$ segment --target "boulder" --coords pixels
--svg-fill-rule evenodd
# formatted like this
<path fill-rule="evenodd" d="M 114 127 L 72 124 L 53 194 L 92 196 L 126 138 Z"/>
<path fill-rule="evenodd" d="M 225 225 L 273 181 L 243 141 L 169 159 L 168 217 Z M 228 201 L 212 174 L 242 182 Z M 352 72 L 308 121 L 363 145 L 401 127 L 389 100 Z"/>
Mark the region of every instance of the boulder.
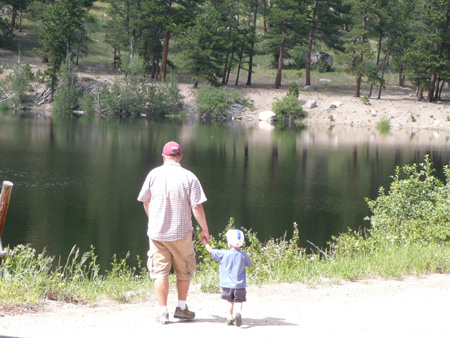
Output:
<path fill-rule="evenodd" d="M 311 66 L 318 65 L 325 65 L 327 71 L 330 71 L 333 65 L 333 56 L 327 53 L 319 51 L 312 51 L 311 54 Z M 307 55 L 306 53 L 302 55 L 302 59 L 306 61 Z"/>
<path fill-rule="evenodd" d="M 314 91 L 317 89 L 313 86 L 305 86 L 304 85 L 303 90 L 309 92 Z"/>
<path fill-rule="evenodd" d="M 276 118 L 276 114 L 272 111 L 264 111 L 259 113 L 259 121 L 266 121 L 271 122 L 275 120 Z"/>
<path fill-rule="evenodd" d="M 334 102 L 330 105 L 330 109 L 335 109 L 341 106 L 342 104 L 343 103 L 339 101 L 335 101 L 337 102 Z"/>
<path fill-rule="evenodd" d="M 306 102 L 304 106 L 309 109 L 311 109 L 317 107 L 317 103 L 316 100 L 311 100 L 307 102 Z"/>

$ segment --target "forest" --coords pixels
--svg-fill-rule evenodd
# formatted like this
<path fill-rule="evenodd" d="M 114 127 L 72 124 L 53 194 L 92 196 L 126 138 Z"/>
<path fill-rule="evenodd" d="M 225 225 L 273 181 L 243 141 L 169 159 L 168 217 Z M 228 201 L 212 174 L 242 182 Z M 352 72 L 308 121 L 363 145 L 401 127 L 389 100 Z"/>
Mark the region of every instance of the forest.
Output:
<path fill-rule="evenodd" d="M 398 85 L 403 86 L 406 80 L 417 88 L 417 99 L 430 102 L 440 99 L 441 92 L 450 79 L 450 0 L 212 0 L 108 0 L 103 2 L 84 0 L 0 0 L 0 49 L 17 51 L 16 34 L 22 30 L 24 22 L 33 23 L 33 28 L 38 29 L 39 47 L 34 49 L 46 66 L 45 77 L 52 99 L 59 86 L 70 79 L 70 65 L 77 65 L 80 57 L 91 52 L 88 44 L 92 44 L 92 22 L 99 19 L 91 13 L 100 3 L 106 6 L 101 18 L 102 36 L 109 50 L 104 52 L 110 56 L 110 63 L 113 68 L 124 70 L 125 74 L 143 74 L 155 81 L 164 81 L 173 73 L 189 75 L 195 89 L 202 81 L 218 87 L 229 83 L 231 74 L 236 77 L 236 83 L 244 77 L 246 85 L 252 85 L 256 55 L 268 56 L 276 73 L 273 83 L 274 88 L 281 88 L 283 70 L 289 68 L 303 69 L 305 73 L 305 86 L 311 85 L 311 70 L 332 71 L 328 66 L 311 62 L 311 56 L 316 50 L 339 56 L 347 72 L 354 76 L 355 86 L 354 96 L 360 97 L 362 82 L 370 85 L 370 97 L 373 85 L 379 89 L 379 97 L 384 86 L 386 71 L 398 73 Z M 107 91 L 110 99 L 121 90 L 121 87 Z"/>

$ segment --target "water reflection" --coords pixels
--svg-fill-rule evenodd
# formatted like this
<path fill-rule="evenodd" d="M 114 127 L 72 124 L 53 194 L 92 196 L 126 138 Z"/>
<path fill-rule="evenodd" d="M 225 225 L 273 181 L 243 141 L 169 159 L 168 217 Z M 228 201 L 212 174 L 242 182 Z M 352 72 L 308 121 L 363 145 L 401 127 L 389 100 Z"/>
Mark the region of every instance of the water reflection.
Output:
<path fill-rule="evenodd" d="M 143 119 L 122 120 L 87 118 L 42 120 L 20 119 L 13 117 L 0 117 L 0 181 L 11 180 L 14 186 L 3 236 L 3 244 L 31 243 L 39 251 L 46 247 L 48 252 L 55 255 L 66 255 L 74 244 L 86 252 L 93 244 L 103 266 L 107 265 L 114 253 L 123 256 L 128 251 L 134 256 L 145 257 L 147 249 L 146 223 L 142 205 L 135 200 L 148 170 L 161 164 L 161 149 L 164 143 L 173 138 L 182 144 L 184 156 L 182 165 L 194 172 L 201 180 L 208 199 L 205 208 L 211 232 L 215 235 L 223 230 L 230 217 L 234 217 L 236 225 L 254 229 L 262 239 L 290 234 L 294 222 L 299 223 L 302 245 L 306 246 L 308 240 L 322 247 L 332 236 L 349 228 L 368 226 L 362 219 L 369 214 L 364 197 L 375 198 L 380 186 L 388 186 L 396 165 L 423 161 L 424 154 L 430 154 L 438 171 L 449 161 L 449 134 L 444 132 L 403 130 L 389 135 L 381 135 L 375 130 L 353 127 L 343 127 L 331 129 L 327 126 L 310 127 L 306 130 L 277 128 L 265 125 L 244 126 L 238 123 L 217 123 L 205 124 L 173 120 L 155 121 Z"/>

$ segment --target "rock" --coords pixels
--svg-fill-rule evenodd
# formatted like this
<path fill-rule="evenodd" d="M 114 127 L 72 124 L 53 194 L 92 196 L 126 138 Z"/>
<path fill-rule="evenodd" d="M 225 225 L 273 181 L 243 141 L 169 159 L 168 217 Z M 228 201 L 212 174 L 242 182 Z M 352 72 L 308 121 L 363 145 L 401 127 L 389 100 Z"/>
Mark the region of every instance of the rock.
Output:
<path fill-rule="evenodd" d="M 377 114 L 375 110 L 370 110 L 372 116 L 375 117 L 377 116 Z"/>
<path fill-rule="evenodd" d="M 434 123 L 434 125 L 438 125 L 442 123 L 440 120 L 435 120 Z"/>
<path fill-rule="evenodd" d="M 342 104 L 343 103 L 339 101 L 335 101 L 337 102 L 334 102 L 330 105 L 330 109 L 335 109 L 341 106 Z"/>
<path fill-rule="evenodd" d="M 259 121 L 267 121 L 271 122 L 275 120 L 276 118 L 276 114 L 274 112 L 270 111 L 259 112 Z"/>
<path fill-rule="evenodd" d="M 317 103 L 316 100 L 311 100 L 307 102 L 306 102 L 304 106 L 309 109 L 311 109 L 317 107 Z"/>
<path fill-rule="evenodd" d="M 330 79 L 319 79 L 319 82 L 332 82 L 332 80 Z"/>
<path fill-rule="evenodd" d="M 330 71 L 333 65 L 333 56 L 327 53 L 319 51 L 312 51 L 311 54 L 311 66 L 320 65 L 324 65 L 326 68 L 326 72 Z M 302 59 L 306 61 L 307 55 L 307 53 L 306 53 L 302 55 Z"/>
<path fill-rule="evenodd" d="M 315 87 L 311 86 L 305 86 L 304 85 L 303 90 L 308 92 L 312 91 L 315 91 L 316 89 Z"/>

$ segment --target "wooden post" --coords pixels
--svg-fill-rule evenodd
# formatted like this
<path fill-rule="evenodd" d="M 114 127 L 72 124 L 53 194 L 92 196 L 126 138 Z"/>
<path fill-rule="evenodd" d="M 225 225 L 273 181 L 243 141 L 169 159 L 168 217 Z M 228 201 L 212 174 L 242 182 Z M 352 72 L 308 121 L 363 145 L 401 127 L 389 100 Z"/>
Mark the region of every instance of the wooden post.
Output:
<path fill-rule="evenodd" d="M 9 199 L 11 195 L 11 192 L 13 185 L 12 183 L 8 181 L 3 181 L 2 191 L 0 195 L 0 262 L 3 261 L 3 257 L 8 256 L 8 252 L 3 250 L 2 239 L 3 228 L 5 225 L 6 213 L 8 210 L 9 203 Z"/>
<path fill-rule="evenodd" d="M 9 204 L 10 196 L 13 185 L 12 183 L 8 181 L 4 181 L 3 184 L 1 193 L 0 198 L 0 257 L 3 257 L 7 255 L 7 251 L 3 251 L 3 249 L 1 241 L 1 237 L 3 230 L 7 212 Z"/>

